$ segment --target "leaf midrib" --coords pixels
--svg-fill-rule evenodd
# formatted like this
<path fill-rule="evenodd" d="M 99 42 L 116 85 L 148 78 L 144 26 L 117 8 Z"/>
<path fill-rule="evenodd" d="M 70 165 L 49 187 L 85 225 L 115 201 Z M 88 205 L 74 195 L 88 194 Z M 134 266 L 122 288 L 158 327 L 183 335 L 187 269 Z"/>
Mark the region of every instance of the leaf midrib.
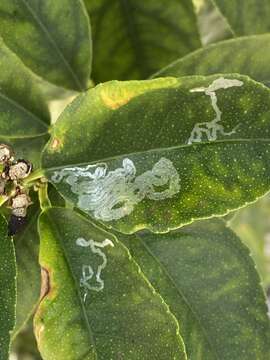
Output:
<path fill-rule="evenodd" d="M 69 74 L 70 74 L 73 80 L 80 90 L 83 90 L 83 86 L 81 85 L 80 81 L 73 70 L 71 66 L 60 49 L 48 30 L 38 16 L 31 7 L 26 1 L 27 0 L 22 0 L 22 3 L 38 25 L 47 38 L 48 40 L 56 51 L 59 57 L 62 61 Z"/>
<path fill-rule="evenodd" d="M 138 241 L 140 241 L 148 253 L 158 265 L 162 270 L 162 271 L 172 285 L 176 290 L 179 295 L 183 300 L 186 305 L 190 310 L 197 322 L 202 331 L 203 335 L 203 336 L 210 347 L 213 355 L 217 360 L 219 360 L 218 354 L 217 353 L 212 343 L 207 335 L 207 334 L 206 330 L 201 321 L 196 311 L 192 308 L 184 294 L 183 294 L 181 289 L 179 289 L 171 276 L 167 270 L 164 266 L 153 253 L 146 244 L 144 240 L 139 236 L 135 235 L 137 237 Z M 173 311 L 172 312 L 176 318 L 177 318 Z M 169 305 L 170 309 L 172 308 Z"/>
<path fill-rule="evenodd" d="M 7 96 L 0 92 L 0 98 L 1 98 L 8 102 L 14 107 L 23 112 L 27 115 L 31 117 L 33 120 L 37 122 L 44 127 L 44 130 L 45 128 L 47 133 L 48 125 L 38 117 L 35 114 L 24 107 L 16 101 Z"/>
<path fill-rule="evenodd" d="M 64 168 L 69 167 L 85 166 L 91 164 L 96 164 L 105 162 L 109 162 L 115 160 L 126 157 L 133 156 L 143 155 L 151 153 L 155 153 L 163 151 L 170 151 L 185 148 L 187 147 L 211 146 L 224 143 L 224 144 L 253 143 L 259 142 L 264 143 L 270 143 L 270 139 L 266 138 L 257 138 L 253 139 L 228 139 L 218 140 L 214 142 L 205 142 L 194 144 L 184 144 L 171 147 L 158 148 L 141 151 L 134 152 L 130 153 L 127 153 L 106 158 L 98 159 L 85 162 L 68 164 L 51 167 L 44 167 L 45 170 L 50 171 L 56 170 Z M 51 156 L 54 154 L 50 154 Z M 46 152 L 46 147 L 45 150 Z"/>

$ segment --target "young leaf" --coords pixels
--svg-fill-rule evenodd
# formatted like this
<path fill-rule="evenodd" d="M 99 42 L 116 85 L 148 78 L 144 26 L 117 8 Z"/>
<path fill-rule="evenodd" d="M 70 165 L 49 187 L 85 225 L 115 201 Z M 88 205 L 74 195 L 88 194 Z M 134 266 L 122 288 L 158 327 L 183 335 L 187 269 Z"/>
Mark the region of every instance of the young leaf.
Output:
<path fill-rule="evenodd" d="M 0 249 L 1 247 L 0 256 L 0 359 L 6 360 L 8 357 L 10 345 L 10 335 L 14 327 L 15 323 L 15 314 L 16 292 L 16 273 L 15 256 L 13 243 L 12 239 L 8 237 L 7 232 L 8 234 L 7 224 L 4 218 L 0 215 Z"/>
<path fill-rule="evenodd" d="M 197 28 L 196 19 L 191 0 L 173 0 L 169 1 L 163 0 L 134 1 L 126 0 L 84 0 L 90 16 L 93 32 L 94 61 L 93 68 L 93 78 L 96 83 L 114 79 L 122 80 L 131 79 L 145 79 L 153 73 L 178 57 L 184 55 L 200 46 L 200 42 Z"/>
<path fill-rule="evenodd" d="M 266 84 L 270 84 L 270 71 L 268 65 L 270 61 L 270 34 L 250 36 L 224 41 L 202 48 L 174 62 L 152 76 L 155 77 L 178 76 L 195 75 L 209 75 L 217 73 L 239 73 L 247 75 L 258 81 L 262 82 Z"/>
<path fill-rule="evenodd" d="M 127 233 L 146 228 L 159 232 L 164 232 L 191 222 L 195 219 L 224 214 L 255 200 L 270 189 L 269 137 L 270 107 L 270 94 L 269 89 L 245 77 L 236 75 L 217 75 L 210 77 L 164 78 L 152 81 L 134 82 L 112 82 L 99 86 L 80 96 L 65 110 L 52 131 L 52 138 L 43 155 L 43 165 L 50 180 L 54 183 L 63 196 L 94 218 Z"/>
<path fill-rule="evenodd" d="M 269 20 L 270 14 L 270 4 L 269 0 L 247 0 L 243 1 L 233 0 L 212 0 L 215 5 L 216 5 L 227 20 L 236 35 L 242 35 L 261 34 L 266 33 L 270 31 L 270 24 Z"/>
<path fill-rule="evenodd" d="M 86 11 L 81 0 L 63 0 L 59 1 L 51 0 L 42 1 L 30 0 L 1 0 L 0 5 L 0 33 L 8 47 L 16 53 L 28 67 L 42 77 L 51 82 L 61 86 L 76 90 L 83 90 L 87 87 L 87 83 L 90 75 L 91 59 L 91 39 L 89 22 Z"/>
<path fill-rule="evenodd" d="M 162 296 L 167 303 L 179 322 L 180 328 L 186 347 L 188 359 L 194 360 L 201 359 L 213 360 L 220 359 L 228 360 L 237 359 L 253 360 L 270 358 L 270 323 L 267 314 L 266 298 L 260 285 L 260 280 L 248 251 L 235 234 L 224 225 L 223 221 L 209 220 L 195 223 L 176 232 L 164 235 L 142 234 L 129 238 L 120 238 L 130 250 L 132 255 L 154 287 Z"/>
<path fill-rule="evenodd" d="M 35 331 L 40 352 L 44 360 L 108 359 L 157 359 L 186 359 L 183 345 L 175 319 L 170 313 L 166 305 L 141 274 L 139 267 L 132 259 L 124 246 L 120 244 L 116 238 L 91 224 L 89 221 L 70 210 L 61 208 L 50 208 L 43 213 L 40 218 L 39 229 L 41 238 L 40 261 L 43 271 L 43 296 L 35 317 Z"/>

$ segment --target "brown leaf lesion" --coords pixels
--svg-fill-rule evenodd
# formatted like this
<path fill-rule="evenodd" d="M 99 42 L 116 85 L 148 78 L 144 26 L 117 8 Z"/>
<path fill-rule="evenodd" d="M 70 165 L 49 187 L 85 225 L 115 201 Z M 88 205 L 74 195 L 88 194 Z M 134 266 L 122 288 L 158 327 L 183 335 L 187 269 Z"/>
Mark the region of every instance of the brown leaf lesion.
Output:
<path fill-rule="evenodd" d="M 40 298 L 40 302 L 49 294 L 51 290 L 50 275 L 49 270 L 43 267 L 41 269 L 41 283 Z"/>
<path fill-rule="evenodd" d="M 40 344 L 42 337 L 42 335 L 45 329 L 44 319 L 43 316 L 44 308 L 42 305 L 43 300 L 47 297 L 52 293 L 52 289 L 50 275 L 50 270 L 42 266 L 41 269 L 41 282 L 40 297 L 39 302 L 37 305 L 34 318 L 34 330 L 36 338 L 38 344 Z"/>

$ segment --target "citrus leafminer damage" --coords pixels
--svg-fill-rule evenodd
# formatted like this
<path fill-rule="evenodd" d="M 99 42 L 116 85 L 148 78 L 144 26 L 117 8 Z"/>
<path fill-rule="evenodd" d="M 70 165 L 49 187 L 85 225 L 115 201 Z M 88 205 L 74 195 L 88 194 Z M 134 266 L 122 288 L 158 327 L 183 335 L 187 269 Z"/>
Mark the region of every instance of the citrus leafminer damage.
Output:
<path fill-rule="evenodd" d="M 148 199 L 156 201 L 161 201 L 174 196 L 180 189 L 180 178 L 172 162 L 166 158 L 162 158 L 153 166 L 152 170 L 147 171 L 138 176 L 135 165 L 132 160 L 125 158 L 122 163 L 122 167 L 109 171 L 106 163 L 102 163 L 83 167 L 79 167 L 65 168 L 59 171 L 55 171 L 51 179 L 55 183 L 59 183 L 63 181 L 70 186 L 71 191 L 78 197 L 77 206 L 92 215 L 97 219 L 104 221 L 108 221 L 117 220 L 132 213 L 134 207 L 144 199 Z"/>
<path fill-rule="evenodd" d="M 220 89 L 225 89 L 233 87 L 241 87 L 244 83 L 236 79 L 226 79 L 222 77 L 215 80 L 206 88 L 195 88 L 190 90 L 190 92 L 203 92 L 210 97 L 212 106 L 215 112 L 216 116 L 212 121 L 199 123 L 195 124 L 195 125 L 188 140 L 188 144 L 197 143 L 202 142 L 204 133 L 208 141 L 213 141 L 217 140 L 218 133 L 224 136 L 229 136 L 235 133 L 237 127 L 230 131 L 231 132 L 226 132 L 223 125 L 220 124 L 222 113 L 218 106 L 217 102 L 217 98 L 216 91 Z"/>
<path fill-rule="evenodd" d="M 112 241 L 106 238 L 103 242 L 97 242 L 91 239 L 86 241 L 84 238 L 79 238 L 75 241 L 77 245 L 85 248 L 90 247 L 93 254 L 97 254 L 102 260 L 101 264 L 98 265 L 96 271 L 94 269 L 92 265 L 87 264 L 82 265 L 82 273 L 80 281 L 80 285 L 84 290 L 84 301 L 85 303 L 89 290 L 93 290 L 98 292 L 104 289 L 104 281 L 101 277 L 101 273 L 105 268 L 107 264 L 107 258 L 105 254 L 101 249 L 107 246 L 115 247 Z M 93 280 L 97 281 L 93 284 Z"/>

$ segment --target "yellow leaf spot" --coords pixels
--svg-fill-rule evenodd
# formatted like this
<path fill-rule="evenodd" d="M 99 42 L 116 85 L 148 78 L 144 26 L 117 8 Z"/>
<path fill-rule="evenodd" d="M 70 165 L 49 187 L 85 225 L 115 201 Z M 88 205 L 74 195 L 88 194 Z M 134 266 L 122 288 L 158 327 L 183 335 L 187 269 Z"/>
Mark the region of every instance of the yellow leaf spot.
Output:
<path fill-rule="evenodd" d="M 102 100 L 106 107 L 111 108 L 109 109 L 115 110 L 129 102 L 136 94 L 133 94 L 129 92 L 125 89 L 123 89 L 114 93 L 109 93 L 104 89 L 105 90 L 101 90 L 100 95 Z"/>

